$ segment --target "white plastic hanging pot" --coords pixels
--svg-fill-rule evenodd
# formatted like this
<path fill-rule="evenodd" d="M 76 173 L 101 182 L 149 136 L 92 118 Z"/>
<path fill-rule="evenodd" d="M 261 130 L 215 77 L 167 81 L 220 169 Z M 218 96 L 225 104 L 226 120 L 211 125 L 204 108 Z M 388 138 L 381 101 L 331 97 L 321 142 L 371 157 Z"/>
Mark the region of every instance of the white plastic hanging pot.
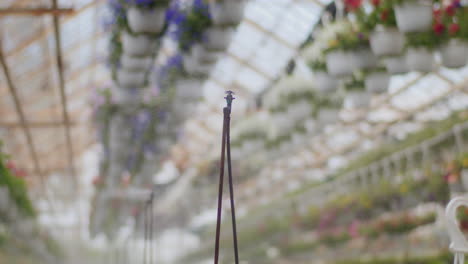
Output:
<path fill-rule="evenodd" d="M 368 92 L 364 91 L 348 91 L 346 95 L 345 101 L 348 106 L 352 108 L 365 108 L 369 106 L 370 102 L 371 96 Z"/>
<path fill-rule="evenodd" d="M 193 78 L 189 79 L 181 79 L 176 82 L 176 97 L 186 100 L 186 99 L 195 100 L 199 100 L 203 95 L 203 83 L 201 79 Z"/>
<path fill-rule="evenodd" d="M 461 179 L 465 192 L 468 192 L 468 168 L 467 170 L 466 168 L 461 171 Z"/>
<path fill-rule="evenodd" d="M 128 24 L 132 32 L 139 33 L 160 33 L 164 27 L 166 14 L 166 8 L 146 9 L 142 9 L 134 7 L 128 8 L 127 17 Z"/>
<path fill-rule="evenodd" d="M 395 6 L 394 10 L 397 24 L 399 31 L 404 33 L 413 32 L 424 32 L 430 30 L 433 22 L 433 13 L 432 6 L 431 2 L 427 1 L 406 1 L 403 3 Z"/>
<path fill-rule="evenodd" d="M 126 54 L 123 54 L 120 61 L 122 68 L 127 69 L 133 71 L 142 71 L 146 72 L 149 71 L 149 70 L 153 63 L 153 58 L 149 56 L 143 57 L 138 57 L 130 56 Z"/>
<path fill-rule="evenodd" d="M 8 210 L 9 206 L 10 199 L 9 198 L 9 192 L 8 188 L 4 187 L 0 187 L 0 212 L 4 213 Z"/>
<path fill-rule="evenodd" d="M 150 54 L 154 52 L 156 48 L 157 44 L 157 40 L 148 36 L 144 35 L 132 35 L 127 32 L 122 32 L 122 44 L 124 53 L 129 55 L 136 56 L 141 56 Z"/>
<path fill-rule="evenodd" d="M 229 45 L 231 41 L 234 31 L 232 28 L 226 27 L 211 27 L 205 31 L 206 41 L 204 42 L 204 46 L 209 49 L 216 50 L 226 50 Z"/>
<path fill-rule="evenodd" d="M 328 71 L 331 75 L 336 76 L 342 76 L 351 75 L 355 69 L 355 65 L 353 65 L 354 60 L 354 57 L 352 53 L 338 50 L 339 51 L 335 51 L 329 52 L 326 56 L 326 62 Z"/>
<path fill-rule="evenodd" d="M 146 73 L 144 72 L 136 72 L 128 71 L 123 69 L 119 69 L 117 72 L 117 82 L 121 87 L 128 88 L 138 88 L 142 87 L 145 83 L 145 77 Z"/>
<path fill-rule="evenodd" d="M 196 60 L 200 63 L 203 64 L 212 64 L 216 63 L 219 58 L 220 53 L 212 50 L 209 50 L 203 46 L 199 44 L 197 44 L 193 46 L 191 50 L 191 54 L 194 58 Z"/>
<path fill-rule="evenodd" d="M 371 34 L 369 39 L 372 52 L 377 56 L 388 56 L 401 54 L 404 46 L 405 41 L 404 39 L 404 35 L 395 28 L 377 27 Z"/>
<path fill-rule="evenodd" d="M 377 63 L 377 58 L 372 52 L 369 48 L 362 48 L 364 49 L 360 49 L 353 51 L 353 63 L 355 68 L 363 69 L 367 69 L 371 68 L 376 67 Z"/>
<path fill-rule="evenodd" d="M 315 72 L 314 73 L 315 85 L 317 88 L 319 92 L 326 93 L 332 93 L 337 90 L 338 86 L 338 80 L 329 75 L 327 72 L 321 71 L 317 71 Z"/>
<path fill-rule="evenodd" d="M 390 80 L 390 75 L 386 72 L 373 72 L 366 76 L 365 81 L 366 90 L 371 93 L 383 93 L 387 91 L 389 86 Z"/>
<path fill-rule="evenodd" d="M 325 107 L 320 109 L 319 108 L 318 117 L 318 121 L 322 124 L 327 125 L 325 124 L 330 124 L 335 123 L 339 121 L 339 110 L 337 109 Z"/>
<path fill-rule="evenodd" d="M 383 60 L 383 61 L 388 73 L 393 74 L 401 74 L 406 73 L 409 71 L 408 66 L 406 62 L 406 55 L 403 56 L 388 57 Z"/>
<path fill-rule="evenodd" d="M 210 9 L 210 14 L 212 15 L 212 19 L 215 25 L 235 25 L 241 22 L 244 16 L 245 0 L 226 0 L 218 2 L 212 2 L 209 7 Z"/>
<path fill-rule="evenodd" d="M 406 62 L 408 67 L 410 71 L 426 72 L 430 72 L 434 70 L 434 66 L 435 62 L 434 57 L 432 51 L 426 48 L 408 48 L 408 50 L 406 56 Z"/>
<path fill-rule="evenodd" d="M 138 104 L 142 102 L 143 98 L 143 89 L 136 88 L 132 88 L 116 87 L 117 88 L 113 90 L 113 96 L 117 104 L 128 105 Z"/>
<path fill-rule="evenodd" d="M 441 46 L 440 51 L 442 63 L 444 67 L 451 68 L 460 68 L 464 67 L 467 63 L 468 57 L 468 43 L 457 39 L 451 39 L 449 42 Z"/>
<path fill-rule="evenodd" d="M 302 100 L 298 102 L 293 104 L 288 107 L 288 116 L 295 122 L 296 122 L 303 119 L 309 115 L 311 115 L 310 114 L 312 110 L 310 103 L 305 100 Z"/>
<path fill-rule="evenodd" d="M 197 75 L 207 75 L 209 74 L 211 70 L 213 65 L 211 64 L 204 63 L 200 63 L 198 59 L 194 56 L 192 54 L 188 54 L 183 57 L 183 62 L 184 68 L 188 74 Z"/>

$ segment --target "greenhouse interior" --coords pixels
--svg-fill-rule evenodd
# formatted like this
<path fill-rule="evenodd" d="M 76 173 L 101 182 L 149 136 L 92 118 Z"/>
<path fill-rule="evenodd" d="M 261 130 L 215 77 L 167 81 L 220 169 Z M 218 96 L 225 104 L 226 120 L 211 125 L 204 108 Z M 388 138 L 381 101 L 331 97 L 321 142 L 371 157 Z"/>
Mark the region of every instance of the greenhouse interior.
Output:
<path fill-rule="evenodd" d="M 0 0 L 0 264 L 417 264 L 464 264 L 468 245 L 468 0 Z"/>

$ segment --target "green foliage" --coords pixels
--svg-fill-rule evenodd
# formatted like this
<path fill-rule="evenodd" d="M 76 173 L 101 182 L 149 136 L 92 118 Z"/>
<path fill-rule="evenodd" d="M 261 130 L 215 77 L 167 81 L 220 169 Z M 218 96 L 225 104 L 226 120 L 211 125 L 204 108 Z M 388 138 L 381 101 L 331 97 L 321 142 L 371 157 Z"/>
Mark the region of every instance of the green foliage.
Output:
<path fill-rule="evenodd" d="M 178 44 L 180 50 L 188 52 L 191 46 L 197 42 L 201 42 L 203 34 L 206 29 L 212 25 L 212 21 L 209 15 L 201 9 L 197 8 L 193 8 L 187 15 L 186 19 L 183 21 L 181 26 L 183 30 L 180 34 Z"/>
<path fill-rule="evenodd" d="M 308 63 L 308 66 L 314 71 L 322 71 L 327 72 L 327 67 L 325 62 L 323 61 L 316 60 Z"/>
<path fill-rule="evenodd" d="M 396 28 L 396 19 L 392 1 L 386 0 L 378 1 L 380 0 L 375 0 L 372 2 L 377 2 L 377 5 L 374 5 L 372 11 L 367 14 L 363 8 L 361 8 L 356 11 L 356 16 L 359 26 L 363 32 L 371 32 L 379 25 L 390 28 Z"/>
<path fill-rule="evenodd" d="M 358 77 L 355 75 L 353 75 L 353 76 L 350 80 L 345 83 L 345 87 L 346 91 L 364 91 L 365 89 L 365 85 L 364 78 L 360 77 Z"/>
<path fill-rule="evenodd" d="M 357 26 L 352 24 L 345 25 L 345 29 L 335 33 L 334 38 L 328 42 L 328 47 L 324 50 L 324 54 L 334 51 L 351 51 L 356 50 L 361 48 L 365 48 L 369 47 L 368 36 L 366 32 L 361 29 Z"/>
<path fill-rule="evenodd" d="M 446 264 L 453 263 L 453 254 L 448 252 L 444 252 L 435 256 L 422 257 L 418 257 L 396 258 L 396 257 L 384 259 L 375 259 L 361 260 L 363 259 L 349 260 L 337 261 L 336 264 Z"/>
<path fill-rule="evenodd" d="M 431 50 L 432 50 L 438 47 L 441 43 L 442 38 L 434 33 L 433 31 L 429 31 L 427 32 L 419 32 L 407 33 L 406 36 L 406 46 L 408 47 L 419 48 L 427 48 Z"/>
<path fill-rule="evenodd" d="M 35 211 L 31 202 L 28 197 L 27 192 L 27 188 L 25 182 L 20 178 L 13 176 L 10 170 L 6 166 L 5 161 L 6 163 L 6 156 L 0 152 L 0 186 L 6 186 L 8 189 L 11 197 L 21 212 L 26 216 L 31 217 L 35 217 Z M 0 146 L 1 148 L 1 141 Z"/>

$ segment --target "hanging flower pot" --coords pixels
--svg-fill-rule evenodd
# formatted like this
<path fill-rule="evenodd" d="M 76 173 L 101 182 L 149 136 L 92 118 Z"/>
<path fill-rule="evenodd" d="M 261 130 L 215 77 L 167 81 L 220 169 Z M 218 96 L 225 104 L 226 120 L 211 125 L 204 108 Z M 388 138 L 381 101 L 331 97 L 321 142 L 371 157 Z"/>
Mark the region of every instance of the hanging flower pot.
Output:
<path fill-rule="evenodd" d="M 210 4 L 210 12 L 213 21 L 215 25 L 236 25 L 242 21 L 244 15 L 245 1 L 243 0 L 221 0 L 223 1 L 214 2 Z"/>
<path fill-rule="evenodd" d="M 195 60 L 203 64 L 212 64 L 216 63 L 219 58 L 220 53 L 212 50 L 210 50 L 203 46 L 199 44 L 197 44 L 192 47 L 191 52 L 191 56 L 193 56 Z"/>
<path fill-rule="evenodd" d="M 385 66 L 388 73 L 393 74 L 403 74 L 409 72 L 408 65 L 407 67 L 406 60 L 406 55 L 402 55 L 404 56 L 400 56 L 388 57 L 382 60 Z"/>
<path fill-rule="evenodd" d="M 122 32 L 122 44 L 124 53 L 133 56 L 142 56 L 146 55 L 151 54 L 156 50 L 157 44 L 157 40 L 146 35 L 132 35 L 127 32 Z"/>
<path fill-rule="evenodd" d="M 213 64 L 203 64 L 198 60 L 196 56 L 191 55 L 193 54 L 188 54 L 183 57 L 183 65 L 185 70 L 188 74 L 195 75 L 201 75 L 206 76 L 210 73 L 213 66 Z"/>
<path fill-rule="evenodd" d="M 355 69 L 356 65 L 353 65 L 354 59 L 354 54 L 348 51 L 336 50 L 337 51 L 332 51 L 326 54 L 326 63 L 328 71 L 331 75 L 336 76 L 344 76 L 351 75 Z"/>
<path fill-rule="evenodd" d="M 314 74 L 315 85 L 317 88 L 319 92 L 326 93 L 332 93 L 337 90 L 338 86 L 338 81 L 337 79 L 332 77 L 328 72 L 322 71 L 315 71 Z"/>
<path fill-rule="evenodd" d="M 404 45 L 404 35 L 395 28 L 378 27 L 370 34 L 370 46 L 373 53 L 377 56 L 386 56 L 397 55 L 401 53 L 403 49 Z"/>
<path fill-rule="evenodd" d="M 143 98 L 143 89 L 137 88 L 132 88 L 116 87 L 113 91 L 113 97 L 115 101 L 117 104 L 128 105 L 138 104 L 142 102 Z"/>
<path fill-rule="evenodd" d="M 361 90 L 355 90 L 347 92 L 345 100 L 346 104 L 347 105 L 351 108 L 365 108 L 369 106 L 370 102 L 371 96 L 367 91 Z"/>
<path fill-rule="evenodd" d="M 451 39 L 440 47 L 440 51 L 442 63 L 443 66 L 449 68 L 460 68 L 464 67 L 467 63 L 468 57 L 468 43 L 458 39 Z"/>
<path fill-rule="evenodd" d="M 421 47 L 417 48 L 408 48 L 406 58 L 406 62 L 408 67 L 410 71 L 426 72 L 430 72 L 434 70 L 434 66 L 435 62 L 433 54 L 433 52 L 427 48 Z"/>
<path fill-rule="evenodd" d="M 128 24 L 133 33 L 159 33 L 163 30 L 165 23 L 165 19 L 166 9 L 162 7 L 153 9 L 146 9 L 133 7 L 129 7 L 127 14 L 127 18 Z"/>
<path fill-rule="evenodd" d="M 335 123 L 339 121 L 339 109 L 324 107 L 322 108 L 320 108 L 318 112 L 318 122 L 324 125 Z"/>
<path fill-rule="evenodd" d="M 177 80 L 175 87 L 176 87 L 176 97 L 183 99 L 198 100 L 203 96 L 203 83 L 202 79 L 196 78 L 190 78 L 186 79 L 181 79 Z"/>
<path fill-rule="evenodd" d="M 465 169 L 462 169 L 460 173 L 461 173 L 461 179 L 465 192 L 468 192 L 468 168 L 463 168 Z"/>
<path fill-rule="evenodd" d="M 353 51 L 353 63 L 354 68 L 365 69 L 376 67 L 377 63 L 377 57 L 371 52 L 370 48 L 363 48 Z"/>
<path fill-rule="evenodd" d="M 132 71 L 141 71 L 148 72 L 151 67 L 153 63 L 153 58 L 150 56 L 142 57 L 138 57 L 130 56 L 126 54 L 123 54 L 120 60 L 120 61 L 122 68 Z"/>
<path fill-rule="evenodd" d="M 205 31 L 205 35 L 206 39 L 205 40 L 204 45 L 207 49 L 216 50 L 226 50 L 229 45 L 231 41 L 234 31 L 232 28 L 226 27 L 211 27 Z"/>
<path fill-rule="evenodd" d="M 143 86 L 144 86 L 145 82 L 146 73 L 144 72 L 136 72 L 128 71 L 123 69 L 119 69 L 116 74 L 117 82 L 121 87 L 130 88 L 139 88 Z"/>
<path fill-rule="evenodd" d="M 287 113 L 290 118 L 295 122 L 302 120 L 306 117 L 309 116 L 312 110 L 311 104 L 306 100 L 301 100 L 297 102 L 288 106 L 288 111 Z"/>
<path fill-rule="evenodd" d="M 370 93 L 367 92 L 365 88 L 365 83 L 363 79 L 358 79 L 353 76 L 352 80 L 348 81 L 350 82 L 345 83 L 346 94 L 345 103 L 347 105 L 351 108 L 364 108 L 369 106 L 370 102 L 370 97 L 371 99 Z"/>
<path fill-rule="evenodd" d="M 396 20 L 399 31 L 404 33 L 411 32 L 422 32 L 430 30 L 433 22 L 433 13 L 432 6 L 431 2 L 427 1 L 419 1 L 404 1 L 403 3 L 396 5 L 394 9 L 395 11 Z"/>
<path fill-rule="evenodd" d="M 8 210 L 10 201 L 9 196 L 10 196 L 8 188 L 4 187 L 0 187 L 0 212 L 4 213 Z"/>
<path fill-rule="evenodd" d="M 383 70 L 379 69 L 378 71 L 372 71 L 367 74 L 364 81 L 365 81 L 366 92 L 367 91 L 371 93 L 383 93 L 387 91 L 389 86 L 390 80 L 390 74 Z"/>

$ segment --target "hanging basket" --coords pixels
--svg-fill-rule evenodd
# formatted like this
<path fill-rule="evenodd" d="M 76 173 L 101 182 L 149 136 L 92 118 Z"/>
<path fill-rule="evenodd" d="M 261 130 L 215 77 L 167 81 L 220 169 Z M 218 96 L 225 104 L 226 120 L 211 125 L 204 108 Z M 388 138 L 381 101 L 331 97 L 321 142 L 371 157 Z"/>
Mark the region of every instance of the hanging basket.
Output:
<path fill-rule="evenodd" d="M 347 105 L 351 108 L 367 108 L 370 104 L 371 96 L 369 92 L 362 90 L 364 91 L 348 91 L 346 95 L 345 101 Z"/>
<path fill-rule="evenodd" d="M 360 49 L 353 51 L 353 62 L 355 68 L 364 69 L 368 69 L 373 68 L 377 66 L 377 58 L 368 47 L 363 49 Z"/>
<path fill-rule="evenodd" d="M 355 69 L 355 65 L 353 65 L 354 59 L 354 54 L 350 52 L 343 51 L 337 50 L 339 51 L 335 51 L 329 52 L 326 56 L 326 63 L 328 71 L 331 75 L 336 76 L 347 76 L 352 74 Z"/>
<path fill-rule="evenodd" d="M 431 2 L 427 1 L 406 1 L 403 3 L 395 6 L 395 15 L 397 24 L 399 31 L 404 33 L 415 32 L 424 32 L 430 30 L 433 22 L 433 12 Z"/>
<path fill-rule="evenodd" d="M 337 90 L 338 86 L 338 80 L 329 75 L 327 72 L 323 71 L 317 71 L 315 72 L 314 73 L 315 85 L 317 88 L 319 92 L 326 93 L 332 93 Z"/>
<path fill-rule="evenodd" d="M 393 57 L 388 57 L 382 60 L 386 68 L 388 73 L 393 74 L 402 74 L 410 72 L 406 63 L 406 56 L 397 56 Z"/>
<path fill-rule="evenodd" d="M 207 48 L 199 44 L 192 46 L 191 54 L 194 58 L 196 60 L 200 63 L 205 64 L 213 64 L 217 62 L 219 58 L 220 53 L 216 51 L 207 49 Z"/>
<path fill-rule="evenodd" d="M 407 54 L 406 57 L 406 62 L 409 70 L 411 71 L 426 72 L 430 72 L 434 70 L 434 66 L 435 62 L 434 58 L 433 53 L 432 51 L 426 48 L 408 48 Z"/>
<path fill-rule="evenodd" d="M 449 42 L 441 46 L 440 51 L 442 63 L 443 66 L 449 68 L 460 68 L 464 67 L 467 63 L 468 57 L 468 46 L 467 42 L 461 40 L 455 39 L 451 39 Z"/>
<path fill-rule="evenodd" d="M 297 122 L 304 119 L 305 118 L 310 115 L 312 110 L 311 105 L 307 100 L 302 100 L 288 106 L 287 115 L 294 121 L 292 122 Z"/>
<path fill-rule="evenodd" d="M 142 56 L 146 55 L 151 54 L 156 50 L 157 44 L 157 40 L 148 36 L 144 35 L 132 35 L 125 31 L 122 35 L 122 44 L 124 53 L 133 56 Z"/>
<path fill-rule="evenodd" d="M 339 121 L 339 109 L 329 108 L 320 108 L 318 114 L 318 122 L 324 125 L 335 123 Z"/>
<path fill-rule="evenodd" d="M 213 65 L 212 63 L 201 63 L 198 59 L 194 54 L 188 54 L 183 56 L 183 63 L 185 71 L 189 74 L 194 75 L 200 75 L 207 76 L 211 72 Z"/>
<path fill-rule="evenodd" d="M 138 57 L 130 56 L 126 54 L 123 54 L 120 60 L 120 61 L 122 68 L 132 71 L 141 71 L 148 72 L 151 67 L 153 63 L 153 58 L 150 56 L 142 57 Z"/>
<path fill-rule="evenodd" d="M 139 88 L 143 86 L 144 86 L 145 82 L 146 73 L 144 72 L 136 72 L 128 71 L 123 69 L 119 69 L 116 74 L 117 80 L 118 85 L 124 88 Z"/>
<path fill-rule="evenodd" d="M 383 93 L 387 91 L 389 86 L 390 80 L 390 76 L 391 75 L 386 72 L 373 72 L 366 76 L 365 81 L 365 86 L 367 91 L 371 93 Z"/>
<path fill-rule="evenodd" d="M 113 97 L 116 103 L 122 105 L 135 105 L 141 103 L 143 100 L 143 93 L 144 89 L 134 88 L 133 88 L 116 87 L 113 91 Z"/>
<path fill-rule="evenodd" d="M 404 35 L 395 28 L 378 27 L 375 31 L 372 32 L 369 39 L 372 52 L 377 56 L 389 56 L 401 54 L 404 47 L 405 40 L 404 39 Z"/>
<path fill-rule="evenodd" d="M 165 8 L 147 9 L 142 9 L 134 7 L 128 8 L 127 17 L 128 25 L 132 31 L 132 32 L 137 33 L 160 33 L 163 29 L 165 24 L 166 10 Z"/>
<path fill-rule="evenodd" d="M 181 79 L 177 81 L 175 86 L 176 88 L 176 96 L 177 98 L 181 98 L 183 100 L 198 100 L 202 98 L 203 96 L 203 82 L 201 79 L 195 78 L 190 78 L 188 79 Z"/>
<path fill-rule="evenodd" d="M 231 41 L 234 31 L 232 28 L 228 27 L 211 27 L 205 31 L 206 41 L 205 39 L 204 45 L 207 49 L 214 50 L 226 50 L 229 45 Z"/>
<path fill-rule="evenodd" d="M 461 174 L 460 172 L 461 177 L 461 181 L 463 185 L 464 191 L 467 192 L 468 192 L 468 169 L 464 168 L 466 169 L 462 169 Z"/>
<path fill-rule="evenodd" d="M 236 25 L 242 21 L 244 14 L 245 4 L 245 0 L 225 0 L 211 3 L 209 7 L 210 9 L 210 13 L 212 16 L 212 20 L 215 25 Z"/>
<path fill-rule="evenodd" d="M 9 209 L 9 205 L 10 201 L 9 192 L 8 188 L 4 187 L 0 187 L 0 212 L 4 213 Z"/>

